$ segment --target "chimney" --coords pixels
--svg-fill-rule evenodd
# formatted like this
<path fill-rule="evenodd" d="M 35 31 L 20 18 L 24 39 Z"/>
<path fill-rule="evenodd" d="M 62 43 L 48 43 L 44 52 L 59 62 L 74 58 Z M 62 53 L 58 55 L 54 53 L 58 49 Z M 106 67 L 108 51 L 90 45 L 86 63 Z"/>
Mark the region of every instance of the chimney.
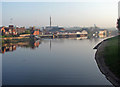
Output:
<path fill-rule="evenodd" d="M 50 29 L 51 27 L 51 15 L 50 17 Z"/>

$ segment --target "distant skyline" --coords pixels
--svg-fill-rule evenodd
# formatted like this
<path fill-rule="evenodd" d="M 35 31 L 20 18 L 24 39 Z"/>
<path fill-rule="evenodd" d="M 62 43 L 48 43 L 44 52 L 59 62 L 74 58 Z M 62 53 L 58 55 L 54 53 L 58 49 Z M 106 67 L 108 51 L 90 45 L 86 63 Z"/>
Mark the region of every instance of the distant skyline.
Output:
<path fill-rule="evenodd" d="M 107 28 L 112 27 L 116 27 L 116 21 L 118 17 L 118 3 L 108 2 L 99 2 L 91 1 L 93 2 L 88 1 L 90 2 L 2 2 L 2 25 L 8 26 L 9 24 L 13 24 L 19 26 L 35 26 L 42 27 L 48 25 L 49 25 L 49 20 L 51 15 L 52 21 L 52 25 L 55 25 L 67 27 L 75 26 L 84 27 L 89 27 L 94 26 L 95 23 L 98 27 L 105 27 Z"/>

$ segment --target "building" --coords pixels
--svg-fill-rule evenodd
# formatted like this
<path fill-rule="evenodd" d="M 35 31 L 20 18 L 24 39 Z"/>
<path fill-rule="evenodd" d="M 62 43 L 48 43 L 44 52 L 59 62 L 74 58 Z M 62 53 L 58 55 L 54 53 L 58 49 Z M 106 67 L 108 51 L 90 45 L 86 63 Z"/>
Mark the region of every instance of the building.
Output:
<path fill-rule="evenodd" d="M 16 30 L 18 34 L 25 33 L 25 27 L 19 27 L 21 28 L 17 27 Z"/>
<path fill-rule="evenodd" d="M 32 35 L 40 35 L 40 29 L 36 29 L 32 31 Z"/>
<path fill-rule="evenodd" d="M 16 30 L 17 29 L 14 29 L 13 25 L 9 25 L 9 27 L 5 27 L 3 26 L 0 30 L 2 35 L 17 35 L 18 34 Z"/>
<path fill-rule="evenodd" d="M 6 28 L 2 27 L 0 29 L 1 35 L 5 35 L 6 30 L 4 29 Z"/>
<path fill-rule="evenodd" d="M 39 35 L 43 35 L 43 33 L 40 29 L 39 31 Z"/>
<path fill-rule="evenodd" d="M 56 26 L 50 26 L 52 27 L 48 26 L 44 29 L 49 32 L 54 33 L 58 31 L 58 32 L 60 31 L 64 31 L 66 30 L 62 27 Z"/>
<path fill-rule="evenodd" d="M 107 30 L 106 29 L 103 29 L 99 30 L 98 36 L 102 38 L 103 37 L 107 37 Z"/>
<path fill-rule="evenodd" d="M 83 31 L 76 31 L 76 34 L 87 35 L 89 33 L 85 30 L 81 30 Z"/>
<path fill-rule="evenodd" d="M 103 29 L 99 30 L 99 35 L 107 35 L 107 30 Z"/>
<path fill-rule="evenodd" d="M 60 26 L 59 31 L 63 31 L 64 33 L 65 30 L 62 26 L 61 28 Z"/>

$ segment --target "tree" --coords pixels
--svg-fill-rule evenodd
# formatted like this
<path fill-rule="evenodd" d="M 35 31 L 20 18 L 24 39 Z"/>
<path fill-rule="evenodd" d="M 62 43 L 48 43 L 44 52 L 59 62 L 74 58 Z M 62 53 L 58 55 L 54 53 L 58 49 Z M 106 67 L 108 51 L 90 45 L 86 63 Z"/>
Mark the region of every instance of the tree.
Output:
<path fill-rule="evenodd" d="M 120 18 L 118 19 L 117 20 L 117 27 L 120 32 Z"/>
<path fill-rule="evenodd" d="M 31 34 L 30 30 L 26 30 L 25 33 L 26 34 Z"/>

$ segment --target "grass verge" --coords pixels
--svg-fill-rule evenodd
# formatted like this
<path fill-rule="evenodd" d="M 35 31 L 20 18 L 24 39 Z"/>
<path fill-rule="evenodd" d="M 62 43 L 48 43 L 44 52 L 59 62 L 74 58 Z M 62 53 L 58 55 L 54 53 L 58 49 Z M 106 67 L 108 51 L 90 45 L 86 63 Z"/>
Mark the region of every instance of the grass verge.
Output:
<path fill-rule="evenodd" d="M 120 53 L 119 55 L 120 49 L 120 35 L 109 39 L 108 40 L 107 44 L 104 49 L 104 54 L 105 62 L 106 64 L 113 73 L 120 79 Z"/>

